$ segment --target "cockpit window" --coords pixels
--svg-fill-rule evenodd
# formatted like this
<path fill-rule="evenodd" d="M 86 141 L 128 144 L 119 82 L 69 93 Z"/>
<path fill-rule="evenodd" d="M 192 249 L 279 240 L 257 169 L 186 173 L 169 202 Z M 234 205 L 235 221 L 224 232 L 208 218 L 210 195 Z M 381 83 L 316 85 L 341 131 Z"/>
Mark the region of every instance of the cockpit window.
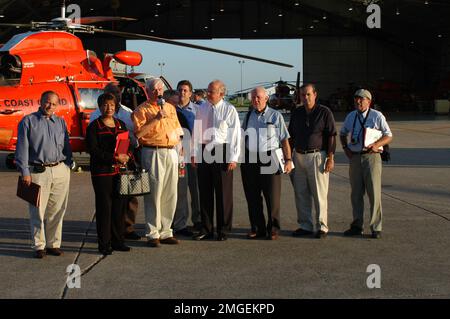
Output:
<path fill-rule="evenodd" d="M 22 72 L 22 64 L 20 58 L 16 56 L 8 54 L 0 55 L 0 86 L 5 86 L 16 85 L 20 80 Z"/>
<path fill-rule="evenodd" d="M 99 96 L 103 93 L 104 93 L 103 89 L 93 88 L 79 88 L 78 90 L 80 98 L 79 104 L 81 108 L 86 109 L 96 109 L 97 107 L 97 100 Z"/>

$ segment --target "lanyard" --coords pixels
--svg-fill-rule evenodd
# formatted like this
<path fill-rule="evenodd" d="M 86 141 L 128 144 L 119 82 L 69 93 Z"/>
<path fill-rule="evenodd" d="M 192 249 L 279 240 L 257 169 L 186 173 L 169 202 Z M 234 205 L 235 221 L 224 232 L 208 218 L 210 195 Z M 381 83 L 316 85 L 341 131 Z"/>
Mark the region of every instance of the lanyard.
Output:
<path fill-rule="evenodd" d="M 355 136 L 354 133 L 356 121 L 357 118 L 361 126 L 361 128 L 358 133 L 358 134 L 354 140 L 355 142 L 352 144 L 356 144 L 359 139 L 360 135 L 364 128 L 364 126 L 369 116 L 370 111 L 370 107 L 367 112 L 367 114 L 363 121 L 362 122 L 358 114 L 358 111 L 355 112 L 355 116 L 352 129 L 352 137 Z"/>

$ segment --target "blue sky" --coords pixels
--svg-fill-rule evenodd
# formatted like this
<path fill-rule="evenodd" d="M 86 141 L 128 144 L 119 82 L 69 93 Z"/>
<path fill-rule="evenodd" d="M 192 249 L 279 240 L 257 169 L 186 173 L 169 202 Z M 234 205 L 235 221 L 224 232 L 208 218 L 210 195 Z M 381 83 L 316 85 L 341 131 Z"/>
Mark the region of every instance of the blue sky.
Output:
<path fill-rule="evenodd" d="M 127 50 L 142 52 L 144 62 L 134 70 L 140 72 L 149 73 L 155 75 L 160 75 L 161 70 L 158 64 L 164 61 L 163 74 L 174 87 L 179 80 L 186 79 L 190 80 L 195 88 L 206 88 L 209 82 L 214 79 L 220 79 L 224 81 L 230 94 L 241 89 L 241 70 L 238 61 L 243 59 L 215 53 L 146 41 L 136 40 L 127 40 Z M 296 80 L 298 70 L 302 73 L 302 40 L 298 39 L 292 40 L 250 40 L 228 39 L 207 40 L 183 41 L 190 43 L 221 49 L 278 61 L 294 65 L 294 68 L 287 68 L 245 59 L 242 69 L 243 78 L 242 83 L 243 88 L 254 87 L 256 82 L 277 81 L 281 76 L 283 80 Z"/>

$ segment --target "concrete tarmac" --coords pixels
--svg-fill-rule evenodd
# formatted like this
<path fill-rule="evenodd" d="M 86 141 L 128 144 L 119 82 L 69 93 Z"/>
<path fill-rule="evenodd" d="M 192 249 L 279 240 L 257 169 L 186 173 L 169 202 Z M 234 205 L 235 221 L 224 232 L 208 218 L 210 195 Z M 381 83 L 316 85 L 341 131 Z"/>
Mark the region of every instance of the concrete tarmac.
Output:
<path fill-rule="evenodd" d="M 0 206 L 0 298 L 65 298 L 69 299 L 92 298 L 159 298 L 192 299 L 215 298 L 285 298 L 289 299 L 310 298 L 450 298 L 450 120 L 445 116 L 442 120 L 416 121 L 389 121 L 394 134 L 394 141 L 391 146 L 392 161 L 383 166 L 383 238 L 376 240 L 367 236 L 363 238 L 347 238 L 342 235 L 352 221 L 347 161 L 339 146 L 336 156 L 336 166 L 330 177 L 329 204 L 329 235 L 326 239 L 294 238 L 290 233 L 298 227 L 292 186 L 288 176 L 283 176 L 282 187 L 281 237 L 275 241 L 245 239 L 249 227 L 247 209 L 239 169 L 234 174 L 234 227 L 229 239 L 223 242 L 211 240 L 199 242 L 180 237 L 181 245 L 148 248 L 145 240 L 128 242 L 133 251 L 126 253 L 116 252 L 106 258 L 97 253 L 93 190 L 88 171 L 72 174 L 69 204 L 64 221 L 62 249 L 66 252 L 62 257 L 49 256 L 42 260 L 34 259 L 31 248 L 27 204 L 15 196 L 18 173 L 4 168 L 4 153 L 1 157 Z M 67 288 L 67 267 L 71 264 L 79 265 L 81 272 L 81 288 Z M 368 266 L 374 264 L 380 267 L 381 288 L 368 289 L 367 280 L 371 273 L 367 271 Z M 141 199 L 137 228 L 139 233 L 144 234 L 143 203 Z M 368 210 L 366 210 L 366 233 L 368 233 Z"/>

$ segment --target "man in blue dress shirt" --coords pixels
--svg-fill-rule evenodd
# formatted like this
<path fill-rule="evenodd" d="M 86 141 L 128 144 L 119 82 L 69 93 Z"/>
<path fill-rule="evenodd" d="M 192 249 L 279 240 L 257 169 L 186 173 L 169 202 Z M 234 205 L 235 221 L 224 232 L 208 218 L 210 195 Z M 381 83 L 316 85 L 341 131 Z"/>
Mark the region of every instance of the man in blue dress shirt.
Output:
<path fill-rule="evenodd" d="M 200 205 L 198 185 L 197 168 L 193 167 L 191 163 L 186 163 L 187 174 L 187 178 L 179 178 L 178 197 L 177 207 L 174 219 L 174 227 L 176 234 L 186 236 L 191 236 L 194 234 L 187 228 L 188 214 L 189 216 L 187 189 L 189 190 L 191 201 L 191 219 L 194 229 L 201 230 L 201 220 Z M 193 90 L 191 82 L 187 80 L 178 81 L 177 88 L 179 95 L 179 102 L 177 106 L 177 113 L 182 115 L 184 118 L 187 126 L 186 128 L 192 136 L 195 118 L 198 106 L 191 101 Z M 184 129 L 183 124 L 181 120 L 180 123 Z M 184 138 L 187 138 L 186 131 Z"/>
<path fill-rule="evenodd" d="M 245 162 L 241 164 L 241 172 L 244 190 L 247 201 L 251 230 L 247 235 L 248 239 L 266 238 L 270 240 L 275 240 L 279 237 L 280 223 L 281 175 L 277 168 L 271 171 L 272 153 L 281 147 L 285 161 L 283 170 L 287 175 L 292 169 L 292 161 L 288 130 L 281 113 L 267 106 L 269 97 L 266 90 L 262 87 L 257 87 L 251 91 L 252 109 L 247 114 L 242 127 L 245 134 L 244 138 L 245 148 Z M 263 211 L 263 202 L 261 194 L 263 194 L 267 208 L 267 225 Z"/>
<path fill-rule="evenodd" d="M 344 232 L 344 236 L 359 236 L 363 235 L 364 215 L 364 194 L 367 193 L 370 204 L 370 226 L 372 233 L 371 237 L 375 239 L 381 238 L 382 224 L 381 187 L 382 163 L 380 153 L 384 146 L 392 141 L 392 133 L 383 114 L 380 112 L 371 108 L 372 94 L 367 90 L 361 89 L 356 91 L 354 96 L 355 110 L 349 113 L 346 118 L 340 132 L 340 140 L 345 153 L 350 163 L 349 173 L 351 188 L 351 199 L 353 214 L 353 221 L 350 228 Z M 381 132 L 381 137 L 373 143 L 366 145 L 365 140 L 367 129 L 374 129 Z"/>
<path fill-rule="evenodd" d="M 66 124 L 64 120 L 54 114 L 60 103 L 58 94 L 52 91 L 46 91 L 41 96 L 40 106 L 38 111 L 26 116 L 20 121 L 18 129 L 18 137 L 15 156 L 16 163 L 22 177 L 22 182 L 29 186 L 33 182 L 41 186 L 40 201 L 39 207 L 29 206 L 32 246 L 35 251 L 35 258 L 43 258 L 48 254 L 58 256 L 64 254 L 60 248 L 62 237 L 62 224 L 67 205 L 70 179 L 70 169 L 72 162 L 72 156 Z"/>

